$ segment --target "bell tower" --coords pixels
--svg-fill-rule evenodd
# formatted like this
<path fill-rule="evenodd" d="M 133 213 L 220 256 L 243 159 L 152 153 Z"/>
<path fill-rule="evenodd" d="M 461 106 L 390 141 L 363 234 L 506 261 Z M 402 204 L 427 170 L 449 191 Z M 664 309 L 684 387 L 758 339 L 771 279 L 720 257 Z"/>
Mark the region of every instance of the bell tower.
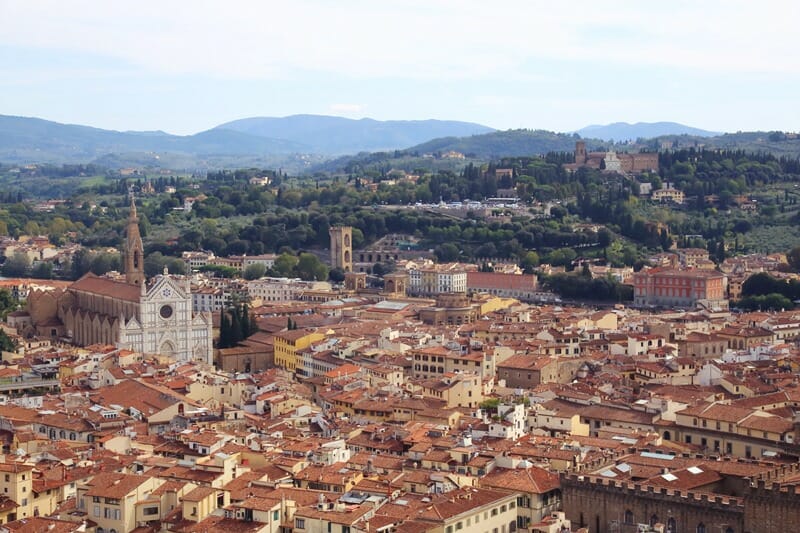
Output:
<path fill-rule="evenodd" d="M 139 286 L 143 286 L 145 281 L 143 251 L 143 245 L 138 224 L 139 221 L 134 198 L 131 194 L 131 204 L 126 233 L 126 245 L 124 253 L 124 268 L 127 283 Z"/>
<path fill-rule="evenodd" d="M 340 268 L 345 272 L 350 272 L 353 270 L 352 259 L 352 227 L 348 226 L 333 226 L 329 228 L 330 241 L 331 263 L 333 268 Z"/>

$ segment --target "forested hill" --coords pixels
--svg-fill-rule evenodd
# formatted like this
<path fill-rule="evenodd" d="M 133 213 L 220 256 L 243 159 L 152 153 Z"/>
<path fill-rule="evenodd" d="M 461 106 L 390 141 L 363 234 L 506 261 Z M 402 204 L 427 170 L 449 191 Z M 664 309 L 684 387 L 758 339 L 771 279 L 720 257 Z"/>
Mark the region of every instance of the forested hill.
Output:
<path fill-rule="evenodd" d="M 572 134 L 558 133 L 542 130 L 517 129 L 513 130 L 500 131 L 460 138 L 449 137 L 432 140 L 407 149 L 406 152 L 435 153 L 453 151 L 460 152 L 468 156 L 484 159 L 492 159 L 502 157 L 520 155 L 533 155 L 574 150 L 575 143 L 580 137 Z"/>

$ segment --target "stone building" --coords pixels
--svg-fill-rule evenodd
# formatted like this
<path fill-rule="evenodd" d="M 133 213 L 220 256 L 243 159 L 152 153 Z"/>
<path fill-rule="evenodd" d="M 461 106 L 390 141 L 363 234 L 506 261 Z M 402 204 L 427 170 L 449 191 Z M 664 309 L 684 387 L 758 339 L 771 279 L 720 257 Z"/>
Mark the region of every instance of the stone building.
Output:
<path fill-rule="evenodd" d="M 167 355 L 179 361 L 196 360 L 212 363 L 212 324 L 210 313 L 193 313 L 191 292 L 188 281 L 179 281 L 165 273 L 154 278 L 149 284 L 145 282 L 143 250 L 135 204 L 132 203 L 128 221 L 126 245 L 124 253 L 125 281 L 102 277 L 89 273 L 63 290 L 32 294 L 28 301 L 28 308 L 31 318 L 33 333 L 53 338 L 64 338 L 77 345 L 108 344 L 138 352 Z"/>
<path fill-rule="evenodd" d="M 629 173 L 638 173 L 648 171 L 656 171 L 659 167 L 659 160 L 658 153 L 652 152 L 648 153 L 598 152 L 587 152 L 585 141 L 577 141 L 574 153 L 576 162 L 564 166 L 568 170 L 576 170 L 582 167 Z"/>
<path fill-rule="evenodd" d="M 350 226 L 333 226 L 329 228 L 330 241 L 331 263 L 332 268 L 339 268 L 346 272 L 351 272 L 353 269 L 352 229 Z"/>

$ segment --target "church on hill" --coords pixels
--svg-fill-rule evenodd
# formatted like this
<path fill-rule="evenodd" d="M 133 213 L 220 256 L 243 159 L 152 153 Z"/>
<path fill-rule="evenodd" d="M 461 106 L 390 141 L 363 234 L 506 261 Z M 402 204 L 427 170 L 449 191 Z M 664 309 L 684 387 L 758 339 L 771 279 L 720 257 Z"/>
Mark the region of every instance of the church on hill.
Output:
<path fill-rule="evenodd" d="M 77 345 L 110 344 L 121 348 L 145 353 L 166 355 L 178 361 L 200 360 L 211 364 L 213 355 L 212 336 L 212 322 L 210 313 L 193 313 L 189 282 L 176 280 L 165 272 L 147 282 L 145 278 L 143 245 L 139 230 L 136 206 L 132 200 L 128 221 L 123 262 L 125 281 L 87 274 L 62 290 L 34 291 L 28 297 L 28 310 L 32 332 L 40 336 L 56 339 L 66 339 Z"/>

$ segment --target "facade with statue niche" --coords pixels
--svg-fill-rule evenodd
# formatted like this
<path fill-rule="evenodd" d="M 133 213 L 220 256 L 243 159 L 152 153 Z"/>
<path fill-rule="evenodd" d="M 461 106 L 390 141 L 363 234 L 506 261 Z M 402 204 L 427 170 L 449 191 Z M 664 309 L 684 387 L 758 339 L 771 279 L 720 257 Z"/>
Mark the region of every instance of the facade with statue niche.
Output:
<path fill-rule="evenodd" d="M 211 314 L 207 313 L 193 313 L 189 281 L 179 281 L 166 272 L 145 283 L 143 247 L 138 228 L 138 219 L 133 202 L 128 222 L 126 246 L 124 253 L 125 281 L 104 277 L 89 273 L 63 290 L 31 295 L 27 302 L 32 324 L 29 333 L 59 339 L 66 339 L 77 345 L 107 344 L 143 353 L 164 355 L 179 361 L 199 360 L 211 364 L 213 355 Z"/>

